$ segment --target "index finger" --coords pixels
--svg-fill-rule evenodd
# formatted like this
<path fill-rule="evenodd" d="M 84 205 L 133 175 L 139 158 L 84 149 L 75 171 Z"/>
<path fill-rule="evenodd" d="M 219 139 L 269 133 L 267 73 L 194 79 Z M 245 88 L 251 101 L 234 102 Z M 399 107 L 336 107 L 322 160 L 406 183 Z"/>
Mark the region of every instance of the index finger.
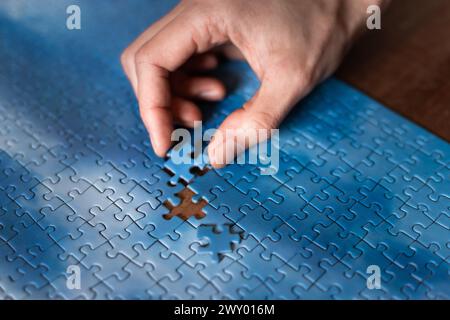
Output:
<path fill-rule="evenodd" d="M 144 124 L 149 132 L 152 145 L 156 154 L 163 157 L 171 145 L 170 137 L 173 129 L 173 120 L 171 110 L 171 95 L 169 81 L 169 74 L 174 71 L 182 65 L 195 53 L 202 53 L 210 48 L 210 36 L 205 27 L 205 33 L 198 33 L 198 29 L 188 19 L 184 18 L 180 15 L 161 30 L 151 39 L 137 52 L 135 61 L 138 84 L 138 98 L 140 111 Z"/>

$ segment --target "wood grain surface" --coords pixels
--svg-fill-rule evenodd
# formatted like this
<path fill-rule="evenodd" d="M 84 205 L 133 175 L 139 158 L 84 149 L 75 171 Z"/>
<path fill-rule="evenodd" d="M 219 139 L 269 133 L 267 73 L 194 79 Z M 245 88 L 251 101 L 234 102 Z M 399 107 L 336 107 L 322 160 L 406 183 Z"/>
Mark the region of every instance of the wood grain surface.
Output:
<path fill-rule="evenodd" d="M 337 73 L 338 78 L 344 80 L 395 111 L 444 139 L 450 142 L 450 0 L 393 0 L 390 7 L 382 14 L 381 30 L 369 31 L 357 42 L 346 58 Z"/>

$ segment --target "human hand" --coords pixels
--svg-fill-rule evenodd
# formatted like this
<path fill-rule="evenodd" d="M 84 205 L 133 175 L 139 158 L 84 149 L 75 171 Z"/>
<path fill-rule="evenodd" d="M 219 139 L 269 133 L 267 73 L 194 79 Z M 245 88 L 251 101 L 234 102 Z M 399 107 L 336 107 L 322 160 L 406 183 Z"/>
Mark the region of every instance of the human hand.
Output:
<path fill-rule="evenodd" d="M 225 86 L 217 79 L 192 75 L 192 72 L 215 68 L 218 63 L 217 50 L 230 57 L 242 57 L 247 61 L 261 81 L 260 88 L 250 100 L 227 117 L 218 129 L 223 132 L 230 129 L 276 129 L 293 106 L 319 82 L 334 72 L 352 41 L 362 28 L 366 17 L 366 9 L 369 4 L 383 4 L 386 0 L 335 0 L 232 0 L 222 1 L 200 0 L 186 0 L 179 3 L 173 10 L 142 33 L 122 54 L 121 63 L 138 99 L 141 117 L 149 133 L 155 153 L 164 157 L 171 144 L 170 140 L 174 121 L 192 128 L 194 121 L 201 121 L 201 112 L 192 99 L 219 100 L 225 96 Z M 217 168 L 232 160 L 223 156 L 229 154 L 227 149 L 234 148 L 233 139 L 225 140 L 225 135 L 220 139 L 213 139 L 208 148 L 210 163 Z"/>

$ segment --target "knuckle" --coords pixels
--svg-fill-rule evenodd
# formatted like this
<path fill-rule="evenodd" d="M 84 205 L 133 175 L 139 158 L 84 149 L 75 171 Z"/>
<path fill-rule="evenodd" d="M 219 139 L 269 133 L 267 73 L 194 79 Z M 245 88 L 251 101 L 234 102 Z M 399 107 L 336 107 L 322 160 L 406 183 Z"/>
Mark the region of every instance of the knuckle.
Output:
<path fill-rule="evenodd" d="M 206 51 L 212 46 L 214 46 L 224 42 L 226 37 L 224 29 L 225 22 L 220 17 L 221 15 L 217 13 L 217 9 L 210 5 L 204 5 L 202 6 L 195 6 L 191 11 L 186 13 L 186 17 L 191 23 L 191 35 L 192 41 L 196 44 L 198 51 L 202 52 Z"/>
<path fill-rule="evenodd" d="M 148 51 L 145 47 L 140 47 L 142 48 L 138 49 L 135 55 L 136 63 L 139 64 L 145 63 L 149 61 L 148 60 L 149 56 Z"/>
<path fill-rule="evenodd" d="M 258 111 L 252 116 L 251 121 L 252 121 L 255 128 L 260 129 L 266 129 L 270 130 L 271 129 L 275 129 L 278 125 L 278 120 L 276 116 L 276 115 L 266 112 L 262 111 Z"/>
<path fill-rule="evenodd" d="M 133 56 L 130 49 L 128 48 L 127 48 L 121 53 L 120 57 L 120 61 L 122 65 L 124 68 L 129 64 L 132 57 Z"/>
<path fill-rule="evenodd" d="M 314 79 L 314 75 L 311 69 L 305 66 L 301 65 L 302 66 L 295 66 L 289 70 L 288 75 L 291 84 L 295 92 L 298 92 L 299 95 L 304 92 L 308 92 L 313 85 Z"/>

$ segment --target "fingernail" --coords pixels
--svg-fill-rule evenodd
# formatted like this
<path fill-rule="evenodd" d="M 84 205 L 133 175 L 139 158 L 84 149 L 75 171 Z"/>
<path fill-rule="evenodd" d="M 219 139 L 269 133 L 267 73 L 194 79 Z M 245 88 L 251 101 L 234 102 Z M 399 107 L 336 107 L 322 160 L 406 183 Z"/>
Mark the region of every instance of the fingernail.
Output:
<path fill-rule="evenodd" d="M 161 150 L 161 146 L 154 138 L 153 140 L 151 133 L 150 136 L 150 140 L 154 153 L 159 157 L 164 157 L 165 155 Z"/>
<path fill-rule="evenodd" d="M 216 90 L 205 90 L 200 92 L 199 95 L 200 98 L 209 99 L 216 99 L 220 98 L 220 93 Z"/>

